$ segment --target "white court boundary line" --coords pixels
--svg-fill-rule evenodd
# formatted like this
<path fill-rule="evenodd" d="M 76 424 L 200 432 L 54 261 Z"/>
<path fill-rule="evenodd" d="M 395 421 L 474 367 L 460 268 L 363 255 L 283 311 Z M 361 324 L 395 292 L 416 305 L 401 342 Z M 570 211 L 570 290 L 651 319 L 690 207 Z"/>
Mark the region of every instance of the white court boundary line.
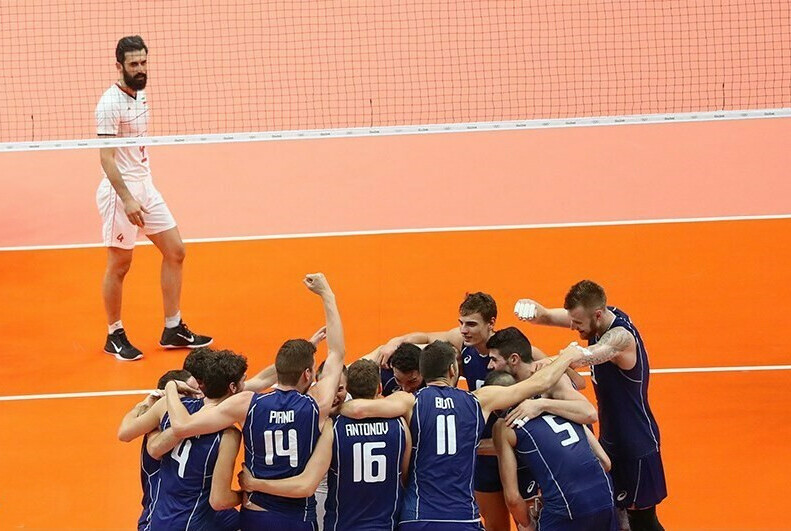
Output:
<path fill-rule="evenodd" d="M 409 234 L 487 231 L 494 231 L 597 227 L 665 224 L 774 220 L 791 219 L 791 214 L 770 214 L 766 215 L 756 215 L 680 218 L 602 221 L 500 225 L 411 228 L 350 231 L 301 233 L 205 238 L 192 238 L 184 239 L 184 243 L 213 243 L 315 238 Z M 105 246 L 101 243 L 79 243 L 77 244 L 68 244 L 0 247 L 0 252 L 9 251 L 31 251 L 100 248 Z M 138 241 L 136 245 L 152 245 L 152 241 Z"/>
<path fill-rule="evenodd" d="M 332 138 L 377 137 L 419 134 L 458 133 L 481 131 L 500 131 L 642 124 L 646 124 L 777 118 L 791 117 L 791 108 L 777 108 L 729 111 L 719 111 L 569 118 L 440 124 L 300 130 L 159 136 L 128 138 L 102 138 L 75 140 L 59 140 L 32 142 L 12 142 L 0 144 L 0 152 L 76 149 L 92 149 L 107 147 L 171 145 L 292 140 Z"/>
<path fill-rule="evenodd" d="M 650 374 L 670 374 L 703 373 L 746 372 L 783 371 L 791 370 L 791 365 L 760 365 L 756 366 L 737 366 L 703 367 L 669 368 L 651 369 Z M 144 395 L 148 394 L 153 390 L 120 390 L 116 391 L 86 392 L 69 393 L 18 395 L 0 396 L 0 402 L 7 401 L 16 401 L 50 399 L 84 398 L 133 395 Z M 589 376 L 591 372 L 579 372 L 584 376 Z"/>

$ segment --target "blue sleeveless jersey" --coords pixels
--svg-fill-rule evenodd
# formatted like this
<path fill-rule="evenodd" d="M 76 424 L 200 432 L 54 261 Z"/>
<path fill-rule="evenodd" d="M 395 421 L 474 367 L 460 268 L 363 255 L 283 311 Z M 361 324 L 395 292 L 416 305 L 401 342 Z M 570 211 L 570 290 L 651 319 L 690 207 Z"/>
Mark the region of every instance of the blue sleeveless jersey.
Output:
<path fill-rule="evenodd" d="M 490 361 L 489 355 L 482 355 L 475 347 L 464 345 L 461 351 L 462 362 L 461 373 L 466 379 L 469 391 L 474 391 L 482 387 L 485 379 L 489 372 L 488 366 Z"/>
<path fill-rule="evenodd" d="M 415 394 L 416 400 L 412 413 L 410 428 L 413 444 L 409 480 L 400 519 L 402 523 L 418 521 L 473 522 L 479 521 L 480 517 L 474 494 L 474 468 L 477 448 L 485 423 L 477 398 L 469 392 L 446 386 L 429 385 Z"/>
<path fill-rule="evenodd" d="M 393 531 L 398 523 L 398 511 L 403 494 L 401 468 L 406 442 L 404 428 L 400 419 L 380 419 L 376 418 L 356 420 L 339 415 L 335 422 L 332 460 L 328 475 L 328 492 L 325 505 L 324 531 Z"/>
<path fill-rule="evenodd" d="M 320 433 L 318 404 L 312 397 L 294 390 L 285 391 L 277 389 L 265 394 L 253 394 L 243 429 L 245 449 L 245 464 L 255 478 L 268 479 L 278 479 L 296 476 L 302 473 L 317 443 Z M 299 521 L 316 522 L 315 498 L 311 495 L 307 498 L 287 498 L 253 491 L 249 497 L 251 502 L 278 515 Z"/>
<path fill-rule="evenodd" d="M 627 315 L 622 311 L 614 307 L 608 307 L 615 315 L 615 319 L 609 328 L 621 327 L 631 333 L 636 343 L 636 365 L 626 372 L 610 361 L 590 367 L 599 410 L 600 442 L 610 456 L 632 459 L 637 459 L 658 451 L 660 442 L 659 430 L 648 402 L 649 365 L 647 353 L 640 334 Z M 588 342 L 593 345 L 601 338 L 597 337 Z"/>
<path fill-rule="evenodd" d="M 393 393 L 401 389 L 396 380 L 394 374 L 394 370 L 387 368 L 380 368 L 380 375 L 382 387 L 382 396 L 388 396 Z"/>
<path fill-rule="evenodd" d="M 154 503 L 158 497 L 160 482 L 159 476 L 160 462 L 149 455 L 146 448 L 148 436 L 143 437 L 140 462 L 141 472 L 141 484 L 143 493 L 143 497 L 141 502 L 143 509 L 140 517 L 138 521 L 138 531 L 144 531 L 150 530 L 150 521 Z"/>
<path fill-rule="evenodd" d="M 232 529 L 233 525 L 225 526 L 220 524 L 235 514 L 238 526 L 238 512 L 232 509 L 225 511 L 214 511 L 209 504 L 212 476 L 218 453 L 222 432 L 196 436 L 182 440 L 173 450 L 162 457 L 160 464 L 160 484 L 159 495 L 154 505 L 151 522 L 151 529 L 215 530 Z M 202 399 L 182 398 L 182 402 L 191 415 L 201 409 L 204 403 Z M 169 415 L 165 414 L 160 426 L 163 431 L 170 426 Z"/>
<path fill-rule="evenodd" d="M 544 414 L 529 421 L 522 427 L 515 430 L 517 441 L 515 449 L 519 465 L 529 467 L 541 489 L 544 504 L 543 512 L 573 520 L 613 507 L 613 493 L 610 479 L 591 449 L 581 425 L 553 415 Z"/>

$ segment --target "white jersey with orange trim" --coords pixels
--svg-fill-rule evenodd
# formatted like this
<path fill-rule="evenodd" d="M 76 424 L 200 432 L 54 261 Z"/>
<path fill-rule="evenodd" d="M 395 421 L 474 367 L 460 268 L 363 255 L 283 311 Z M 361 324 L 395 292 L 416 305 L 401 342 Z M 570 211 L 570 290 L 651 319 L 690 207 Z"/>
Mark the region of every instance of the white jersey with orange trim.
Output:
<path fill-rule="evenodd" d="M 97 127 L 98 136 L 139 137 L 147 135 L 148 116 L 149 110 L 145 91 L 129 92 L 116 83 L 103 94 L 96 107 L 95 112 Z M 147 151 L 145 146 L 116 147 L 115 161 L 123 179 L 127 181 L 143 181 L 151 178 Z"/>

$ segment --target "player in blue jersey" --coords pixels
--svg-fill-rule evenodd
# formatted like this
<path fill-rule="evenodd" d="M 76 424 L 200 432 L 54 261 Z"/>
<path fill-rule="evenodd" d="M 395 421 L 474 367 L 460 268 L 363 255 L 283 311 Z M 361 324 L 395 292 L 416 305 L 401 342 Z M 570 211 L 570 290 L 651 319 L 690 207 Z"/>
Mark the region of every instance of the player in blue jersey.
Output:
<path fill-rule="evenodd" d="M 497 315 L 497 305 L 492 296 L 482 292 L 468 293 L 459 307 L 458 326 L 448 331 L 424 333 L 416 332 L 393 338 L 380 349 L 381 363 L 384 367 L 390 364 L 391 357 L 400 344 L 407 342 L 418 344 L 424 344 L 439 340 L 448 342 L 458 350 L 460 375 L 466 379 L 467 387 L 472 392 L 482 385 L 488 372 L 489 357 L 486 343 L 493 333 Z M 482 514 L 488 528 L 493 531 L 507 530 L 509 525 L 508 518 L 508 511 L 503 499 L 498 475 L 496 459 L 491 456 L 481 456 L 476 465 L 476 497 Z"/>
<path fill-rule="evenodd" d="M 584 280 L 571 287 L 565 298 L 564 308 L 548 309 L 530 299 L 522 299 L 517 302 L 515 312 L 519 318 L 539 324 L 568 327 L 578 332 L 581 339 L 588 341 L 588 348 L 577 347 L 587 355 L 579 365 L 590 365 L 599 411 L 600 427 L 599 440 L 612 460 L 612 472 L 616 505 L 627 513 L 631 531 L 657 531 L 663 529 L 656 515 L 656 505 L 666 497 L 667 492 L 660 450 L 660 437 L 658 427 L 648 402 L 649 361 L 642 337 L 628 315 L 618 308 L 608 306 L 604 289 L 592 281 Z"/>
<path fill-rule="evenodd" d="M 147 443 L 149 438 L 155 439 L 161 433 L 158 428 L 151 432 L 143 435 L 140 464 L 141 472 L 141 484 L 143 495 L 141 503 L 143 508 L 138 521 L 138 530 L 140 531 L 148 529 L 154 500 L 157 498 L 159 489 L 159 477 L 160 461 L 152 457 L 147 450 Z M 161 376 L 157 385 L 157 390 L 163 390 L 166 383 L 172 379 L 183 381 L 192 387 L 197 387 L 197 383 L 187 370 L 170 370 Z M 135 419 L 150 409 L 160 397 L 157 393 L 152 392 L 144 400 L 138 403 L 126 416 Z"/>
<path fill-rule="evenodd" d="M 148 444 L 148 450 L 152 457 L 161 459 L 159 496 L 154 505 L 151 521 L 151 529 L 174 529 L 220 531 L 236 531 L 239 527 L 239 512 L 233 508 L 242 502 L 241 493 L 231 489 L 234 462 L 240 448 L 241 434 L 237 428 L 229 427 L 214 433 L 193 436 L 180 440 L 170 426 L 170 420 L 167 414 L 163 417 L 160 427 L 163 431 L 156 445 L 150 440 Z M 195 412 L 202 409 L 213 409 L 242 389 L 248 362 L 244 357 L 229 351 L 215 351 L 205 362 L 204 382 L 205 398 L 181 398 L 180 402 L 188 411 Z M 168 382 L 165 389 L 177 389 L 176 382 Z"/>
<path fill-rule="evenodd" d="M 372 418 L 356 420 L 340 415 L 334 421 L 333 429 L 324 431 L 313 455 L 303 473 L 298 476 L 281 480 L 255 480 L 244 470 L 240 475 L 240 483 L 244 488 L 289 496 L 303 496 L 313 491 L 327 472 L 329 486 L 324 527 L 326 531 L 392 531 L 398 525 L 398 512 L 410 461 L 411 437 L 403 418 Z M 374 399 L 382 395 L 377 364 L 371 360 L 361 359 L 349 366 L 348 391 L 358 398 Z"/>
<path fill-rule="evenodd" d="M 504 420 L 499 420 L 494 427 L 494 437 L 506 501 L 518 524 L 524 528 L 530 529 L 533 523 L 519 487 L 518 466 L 527 466 L 541 488 L 543 505 L 536 528 L 543 531 L 617 531 L 618 525 L 614 506 L 611 480 L 606 472 L 610 466 L 610 461 L 593 434 L 585 426 L 558 415 L 542 413 L 525 422 L 520 421 L 513 429 L 508 428 Z M 495 371 L 505 378 L 498 378 L 497 384 L 512 385 L 516 380 L 508 373 Z"/>
<path fill-rule="evenodd" d="M 462 530 L 481 530 L 479 512 L 474 493 L 474 472 L 477 449 L 486 419 L 491 412 L 507 408 L 520 401 L 545 391 L 557 382 L 571 363 L 582 355 L 573 348 L 566 349 L 556 361 L 536 373 L 533 377 L 510 388 L 493 386 L 479 389 L 471 393 L 456 388 L 459 372 L 456 348 L 447 342 L 435 341 L 425 348 L 420 359 L 420 371 L 428 386 L 414 394 L 399 392 L 379 400 L 354 399 L 341 406 L 341 414 L 354 418 L 382 417 L 387 418 L 404 417 L 409 425 L 413 440 L 413 450 L 410 474 L 398 529 L 407 530 L 435 529 Z"/>
<path fill-rule="evenodd" d="M 307 340 L 290 340 L 285 342 L 276 355 L 277 388 L 263 394 L 243 390 L 216 407 L 190 414 L 178 398 L 175 385 L 167 384 L 166 397 L 172 426 L 177 436 L 186 437 L 216 432 L 237 423 L 242 425 L 245 450 L 244 462 L 254 478 L 277 479 L 298 475 L 302 472 L 316 445 L 336 394 L 343 367 L 344 345 L 342 326 L 334 295 L 324 276 L 320 273 L 306 276 L 303 282 L 310 291 L 320 296 L 323 304 L 326 321 L 326 334 L 329 351 L 324 370 L 326 376 L 311 387 L 315 374 L 315 346 Z M 245 496 L 241 514 L 241 529 L 314 530 L 316 525 L 315 502 L 313 495 L 297 499 L 252 492 Z"/>

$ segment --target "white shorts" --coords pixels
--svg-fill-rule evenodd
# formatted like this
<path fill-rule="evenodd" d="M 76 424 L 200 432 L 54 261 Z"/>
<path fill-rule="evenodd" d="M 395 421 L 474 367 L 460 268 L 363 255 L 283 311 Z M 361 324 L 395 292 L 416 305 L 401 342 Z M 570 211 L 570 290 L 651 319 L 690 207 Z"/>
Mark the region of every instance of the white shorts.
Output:
<path fill-rule="evenodd" d="M 125 183 L 131 194 L 149 213 L 143 213 L 144 227 L 139 227 L 131 223 L 126 215 L 123 204 L 108 179 L 104 178 L 99 185 L 96 195 L 97 206 L 103 221 L 103 244 L 107 246 L 133 250 L 139 231 L 146 235 L 157 234 L 176 227 L 176 223 L 160 192 L 156 189 L 151 180 L 139 181 L 126 181 Z"/>

